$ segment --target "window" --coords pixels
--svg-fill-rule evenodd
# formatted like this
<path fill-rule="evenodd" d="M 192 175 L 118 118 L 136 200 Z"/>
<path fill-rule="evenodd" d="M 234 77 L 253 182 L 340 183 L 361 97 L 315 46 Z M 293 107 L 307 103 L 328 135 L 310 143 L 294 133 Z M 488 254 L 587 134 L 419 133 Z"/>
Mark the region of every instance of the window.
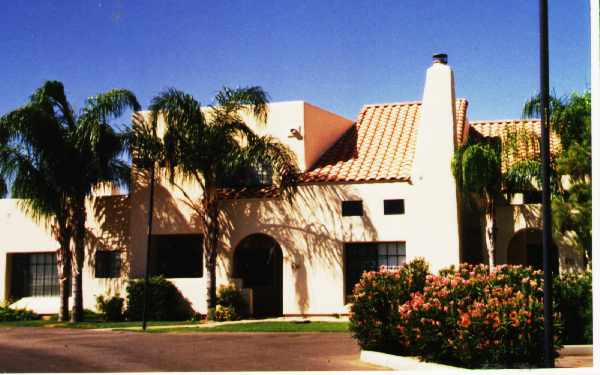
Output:
<path fill-rule="evenodd" d="M 391 199 L 389 200 L 384 200 L 384 215 L 392 215 L 403 214 L 405 213 L 404 204 L 404 200 L 402 199 Z"/>
<path fill-rule="evenodd" d="M 11 295 L 14 299 L 32 296 L 54 296 L 59 294 L 59 287 L 56 257 L 56 253 L 52 252 L 46 253 L 18 254 L 11 255 L 12 270 L 11 271 Z"/>
<path fill-rule="evenodd" d="M 355 201 L 343 201 L 342 204 L 342 216 L 362 216 L 363 214 L 363 202 L 359 200 Z"/>
<path fill-rule="evenodd" d="M 383 242 L 379 243 L 351 243 L 345 244 L 346 272 L 345 276 L 346 296 L 350 296 L 355 285 L 360 279 L 363 272 L 377 270 L 382 266 L 399 266 L 405 263 L 406 257 L 405 242 Z"/>
<path fill-rule="evenodd" d="M 120 277 L 121 273 L 121 252 L 117 251 L 113 251 L 97 250 L 95 254 L 95 278 L 116 278 Z"/>
<path fill-rule="evenodd" d="M 269 186 L 273 184 L 273 168 L 267 163 L 263 163 L 259 162 L 233 170 L 226 171 L 217 182 L 218 186 L 222 187 L 233 188 L 250 187 Z"/>
<path fill-rule="evenodd" d="M 523 192 L 523 203 L 526 204 L 537 204 L 542 203 L 542 192 L 540 191 L 527 191 Z"/>
<path fill-rule="evenodd" d="M 150 274 L 154 276 L 159 275 L 169 278 L 191 278 L 202 277 L 203 273 L 202 244 L 202 235 L 153 235 L 150 257 Z"/>

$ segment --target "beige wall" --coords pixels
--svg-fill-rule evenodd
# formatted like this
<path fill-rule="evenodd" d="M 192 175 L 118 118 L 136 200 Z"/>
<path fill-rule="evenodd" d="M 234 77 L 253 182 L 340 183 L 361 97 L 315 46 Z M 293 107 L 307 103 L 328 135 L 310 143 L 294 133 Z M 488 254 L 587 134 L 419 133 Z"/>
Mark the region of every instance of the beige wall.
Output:
<path fill-rule="evenodd" d="M 88 217 L 87 222 L 88 234 L 86 242 L 86 258 L 83 271 L 84 299 L 84 308 L 95 309 L 96 296 L 103 294 L 113 295 L 117 293 L 124 295 L 129 269 L 129 259 L 131 255 L 129 251 L 129 200 L 127 196 L 118 195 L 96 197 L 87 202 Z M 8 300 L 10 287 L 10 270 L 7 266 L 7 261 L 10 254 L 28 252 L 54 252 L 59 248 L 59 244 L 55 241 L 50 228 L 46 223 L 36 222 L 21 210 L 16 199 L 2 199 L 0 203 L 0 281 L 0 301 Z M 94 253 L 96 249 L 119 250 L 123 252 L 124 269 L 120 278 L 101 279 L 94 276 Z M 49 298 L 29 298 L 18 306 L 32 308 L 41 313 L 56 313 L 58 309 L 58 297 Z"/>
<path fill-rule="evenodd" d="M 397 182 L 391 183 L 304 185 L 299 187 L 291 202 L 279 199 L 249 199 L 223 202 L 221 254 L 218 262 L 217 285 L 231 283 L 234 250 L 241 240 L 251 234 L 262 233 L 273 237 L 281 247 L 283 254 L 283 314 L 320 314 L 345 313 L 344 298 L 344 266 L 343 245 L 347 242 L 386 241 L 406 241 L 407 259 L 422 256 L 429 260 L 435 270 L 449 264 L 439 260 L 439 250 L 431 248 L 421 249 L 415 245 L 419 237 L 430 235 L 427 222 L 419 221 L 417 213 L 420 209 L 415 204 L 416 190 L 408 183 Z M 155 217 L 156 227 L 155 234 L 179 233 L 199 233 L 192 216 L 183 215 L 180 210 L 185 206 L 182 201 L 169 195 L 173 188 L 166 183 L 156 189 L 163 194 L 157 199 L 171 203 L 156 205 Z M 204 277 L 195 279 L 172 279 L 197 310 L 206 312 L 205 295 L 206 282 Z M 132 250 L 135 255 L 132 267 L 135 271 L 131 276 L 142 275 L 145 262 L 144 252 L 146 244 L 145 232 L 132 227 Z M 364 217 L 341 217 L 341 202 L 345 200 L 363 200 Z M 383 199 L 405 199 L 406 215 L 383 215 Z M 131 220 L 138 222 L 146 216 L 141 211 L 139 217 Z M 291 267 L 295 262 L 299 267 Z"/>
<path fill-rule="evenodd" d="M 541 213 L 541 204 L 505 204 L 496 207 L 496 215 L 497 221 L 496 262 L 499 264 L 509 263 L 509 257 L 508 250 L 512 240 L 516 234 L 525 229 L 534 229 L 541 230 L 542 226 Z M 584 255 L 582 250 L 578 249 L 571 235 L 568 232 L 564 237 L 554 240 L 559 252 L 559 266 L 561 271 L 578 270 L 584 269 Z M 525 252 L 525 246 L 524 242 L 520 248 Z M 524 253 L 521 259 L 525 259 Z"/>
<path fill-rule="evenodd" d="M 242 112 L 241 116 L 248 126 L 259 135 L 270 135 L 289 147 L 295 153 L 300 170 L 304 171 L 312 166 L 325 151 L 338 140 L 343 133 L 350 128 L 353 122 L 350 120 L 314 105 L 303 101 L 286 101 L 268 103 L 268 117 L 266 123 L 259 123 L 250 113 Z M 165 126 L 164 119 L 160 118 L 158 125 L 158 135 L 163 134 Z M 301 137 L 293 137 L 290 129 L 297 129 Z M 205 115 L 210 118 L 210 108 L 203 108 Z M 147 118 L 150 112 L 139 112 Z"/>

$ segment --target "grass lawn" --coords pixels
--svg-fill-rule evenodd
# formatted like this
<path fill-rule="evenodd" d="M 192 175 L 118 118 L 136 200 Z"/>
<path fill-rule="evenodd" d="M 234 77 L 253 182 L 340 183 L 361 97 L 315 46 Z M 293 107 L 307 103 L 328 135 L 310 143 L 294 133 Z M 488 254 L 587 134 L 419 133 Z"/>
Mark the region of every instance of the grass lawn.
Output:
<path fill-rule="evenodd" d="M 142 323 L 140 322 L 130 322 L 132 321 L 117 322 L 86 321 L 78 323 L 62 322 L 58 322 L 55 320 L 32 320 L 30 321 L 20 321 L 0 322 L 0 328 L 7 327 L 40 327 L 63 328 L 97 329 L 106 328 L 134 328 L 141 327 Z M 199 322 L 181 321 L 153 321 L 147 323 L 147 327 L 163 326 L 189 324 L 200 324 Z"/>
<path fill-rule="evenodd" d="M 199 325 L 198 327 L 191 327 L 155 328 L 146 332 L 156 333 L 175 332 L 191 333 L 192 332 L 200 333 L 215 332 L 348 332 L 348 322 L 290 322 L 272 321 L 273 322 L 237 323 L 225 324 L 212 327 L 203 327 Z"/>

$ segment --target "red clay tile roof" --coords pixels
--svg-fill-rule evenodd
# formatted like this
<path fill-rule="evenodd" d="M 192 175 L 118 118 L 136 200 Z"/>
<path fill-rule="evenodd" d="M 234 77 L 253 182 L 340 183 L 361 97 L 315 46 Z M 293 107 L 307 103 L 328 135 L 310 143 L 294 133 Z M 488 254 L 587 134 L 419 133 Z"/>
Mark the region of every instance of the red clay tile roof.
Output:
<path fill-rule="evenodd" d="M 385 181 L 409 181 L 414 156 L 418 121 L 420 116 L 421 102 L 405 102 L 399 103 L 368 105 L 364 106 L 360 113 L 356 122 L 330 149 L 325 152 L 312 168 L 301 176 L 301 182 L 362 182 Z M 457 139 L 462 141 L 463 134 L 467 126 L 466 119 L 466 113 L 468 102 L 464 99 L 458 99 L 456 103 L 456 127 Z"/>
<path fill-rule="evenodd" d="M 516 162 L 519 161 L 538 157 L 540 152 L 540 146 L 537 140 L 541 135 L 541 124 L 540 120 L 534 119 L 528 120 L 495 120 L 471 122 L 470 127 L 473 132 L 471 135 L 477 138 L 483 137 L 487 138 L 496 137 L 500 138 L 503 149 L 508 151 L 502 153 L 502 170 L 505 171 Z M 555 154 L 560 151 L 561 145 L 559 137 L 556 133 L 552 132 L 550 139 L 550 148 L 551 154 Z M 510 147 L 511 137 L 516 147 Z"/>

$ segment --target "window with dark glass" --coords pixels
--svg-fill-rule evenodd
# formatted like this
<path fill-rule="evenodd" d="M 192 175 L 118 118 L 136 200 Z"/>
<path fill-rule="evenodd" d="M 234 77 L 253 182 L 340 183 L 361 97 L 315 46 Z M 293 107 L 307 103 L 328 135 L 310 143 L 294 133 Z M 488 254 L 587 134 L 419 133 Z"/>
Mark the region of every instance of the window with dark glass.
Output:
<path fill-rule="evenodd" d="M 97 250 L 95 254 L 95 278 L 115 278 L 120 277 L 121 273 L 121 252 L 115 251 Z"/>
<path fill-rule="evenodd" d="M 159 275 L 169 278 L 194 278 L 203 276 L 203 247 L 201 235 L 189 235 L 153 235 L 150 256 L 150 274 L 154 276 Z"/>
<path fill-rule="evenodd" d="M 538 204 L 542 202 L 542 200 L 541 191 L 537 191 L 533 190 L 531 191 L 527 191 L 523 192 L 523 203 L 526 204 Z"/>
<path fill-rule="evenodd" d="M 392 215 L 405 214 L 404 201 L 403 199 L 391 199 L 389 200 L 384 200 L 384 215 Z"/>
<path fill-rule="evenodd" d="M 32 296 L 53 296 L 59 294 L 59 287 L 56 257 L 56 253 L 51 252 L 45 253 L 17 254 L 10 255 L 11 267 L 11 297 L 15 299 Z"/>
<path fill-rule="evenodd" d="M 232 188 L 247 187 L 269 186 L 273 184 L 273 168 L 268 164 L 259 162 L 248 166 L 244 166 L 234 170 L 225 171 L 220 177 L 220 180 L 216 183 L 221 187 L 228 187 Z"/>
<path fill-rule="evenodd" d="M 362 216 L 363 214 L 363 203 L 360 199 L 355 201 L 343 201 L 342 204 L 342 216 Z"/>
<path fill-rule="evenodd" d="M 350 296 L 355 285 L 365 271 L 376 271 L 382 266 L 400 266 L 405 263 L 406 257 L 405 242 L 373 242 L 369 243 L 349 243 L 345 244 L 345 290 L 346 296 Z"/>

